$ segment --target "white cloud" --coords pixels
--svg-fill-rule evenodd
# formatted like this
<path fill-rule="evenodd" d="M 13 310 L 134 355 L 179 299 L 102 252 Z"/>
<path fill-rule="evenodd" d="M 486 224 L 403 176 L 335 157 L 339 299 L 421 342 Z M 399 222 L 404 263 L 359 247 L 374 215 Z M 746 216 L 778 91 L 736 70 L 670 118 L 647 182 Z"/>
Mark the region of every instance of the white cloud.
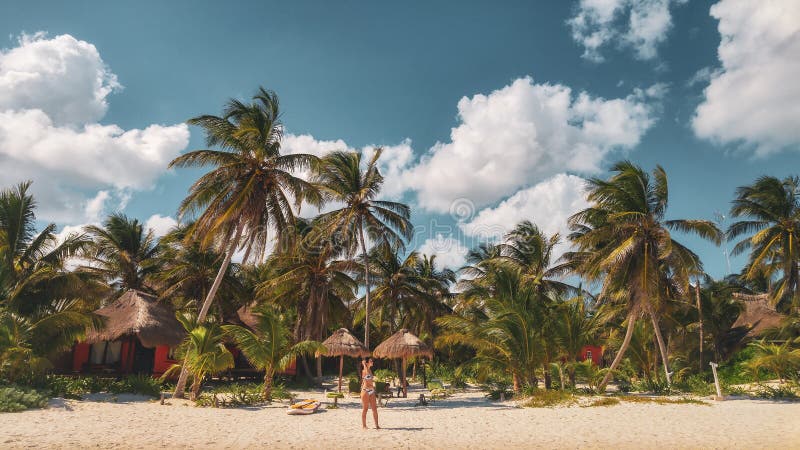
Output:
<path fill-rule="evenodd" d="M 68 35 L 62 35 L 49 39 L 42 33 L 21 37 L 16 48 L 0 51 L 0 160 L 3 170 L 0 174 L 0 185 L 8 185 L 27 179 L 34 180 L 32 191 L 40 205 L 39 217 L 62 223 L 93 221 L 112 196 L 123 208 L 132 191 L 151 188 L 158 177 L 166 171 L 166 165 L 188 144 L 189 132 L 185 124 L 169 126 L 151 125 L 143 129 L 125 130 L 116 125 L 98 124 L 108 108 L 106 96 L 119 87 L 115 75 L 108 69 L 93 45 Z"/>
<path fill-rule="evenodd" d="M 462 98 L 458 104 L 460 124 L 451 130 L 451 142 L 435 144 L 418 164 L 406 171 L 402 179 L 403 187 L 416 190 L 419 205 L 431 211 L 446 212 L 460 199 L 466 199 L 479 207 L 492 203 L 525 187 L 562 172 L 598 172 L 604 159 L 610 152 L 633 148 L 654 122 L 655 107 L 647 102 L 662 97 L 666 89 L 664 85 L 656 85 L 646 90 L 638 90 L 624 98 L 606 100 L 584 92 L 574 95 L 569 87 L 557 84 L 537 84 L 528 76 L 490 94 Z"/>
<path fill-rule="evenodd" d="M 417 250 L 419 253 L 430 256 L 436 256 L 435 262 L 438 269 L 447 268 L 457 270 L 462 267 L 465 263 L 468 250 L 459 240 L 439 234 L 434 238 L 428 238 Z"/>
<path fill-rule="evenodd" d="M 169 216 L 162 216 L 158 214 L 153 214 L 145 223 L 145 229 L 152 230 L 156 237 L 161 237 L 165 235 L 173 228 L 178 225 L 178 222 L 173 218 Z"/>
<path fill-rule="evenodd" d="M 684 3 L 688 0 L 580 0 L 575 15 L 567 21 L 572 33 L 573 39 L 585 48 L 582 57 L 597 62 L 603 62 L 602 49 L 613 43 L 622 48 L 630 48 L 634 50 L 636 58 L 644 60 L 656 58 L 658 46 L 664 42 L 672 26 L 671 7 Z"/>
<path fill-rule="evenodd" d="M 585 180 L 577 176 L 565 174 L 558 174 L 531 187 L 519 191 L 495 207 L 482 209 L 473 219 L 460 223 L 463 232 L 478 241 L 497 240 L 523 220 L 529 220 L 537 225 L 549 236 L 560 232 L 563 242 L 568 233 L 567 220 L 573 214 L 589 206 L 586 197 Z"/>
<path fill-rule="evenodd" d="M 755 150 L 756 156 L 764 156 L 787 148 L 800 146 L 800 40 L 800 3 L 796 0 L 764 0 L 756 2 L 748 0 L 723 0 L 711 7 L 710 14 L 719 21 L 720 43 L 718 53 L 722 68 L 710 76 L 710 83 L 704 92 L 704 101 L 698 106 L 692 125 L 697 136 L 721 143 L 741 143 Z"/>

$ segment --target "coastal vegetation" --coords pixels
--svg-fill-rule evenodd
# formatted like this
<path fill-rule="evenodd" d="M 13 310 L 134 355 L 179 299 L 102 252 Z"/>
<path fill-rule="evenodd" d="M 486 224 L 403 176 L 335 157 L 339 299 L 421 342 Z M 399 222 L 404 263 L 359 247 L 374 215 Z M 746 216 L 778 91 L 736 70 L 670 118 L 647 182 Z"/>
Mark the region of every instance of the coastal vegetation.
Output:
<path fill-rule="evenodd" d="M 168 388 L 180 397 L 188 383 L 192 398 L 208 405 L 203 386 L 235 365 L 234 345 L 261 377 L 258 384 L 228 388 L 227 403 L 241 404 L 291 397 L 276 377 L 296 360 L 300 377 L 317 384 L 325 369 L 323 340 L 342 326 L 363 337 L 368 350 L 403 328 L 434 348 L 435 358 L 409 357 L 412 376 L 442 379 L 452 386 L 482 385 L 492 398 L 528 397 L 530 406 L 548 406 L 571 401 L 575 395 L 602 393 L 612 384 L 621 392 L 714 394 L 710 362 L 716 363 L 724 392 L 774 398 L 797 397 L 800 360 L 800 177 L 761 177 L 735 191 L 730 214 L 737 220 L 724 230 L 705 218 L 671 219 L 668 178 L 661 166 L 649 171 L 627 160 L 612 165 L 609 177 L 587 179 L 588 207 L 569 218 L 569 235 L 544 233 L 533 217 L 514 225 L 502 239 L 484 242 L 469 251 L 465 267 L 448 269 L 413 247 L 412 212 L 408 205 L 382 197 L 381 148 L 368 153 L 337 151 L 322 157 L 283 152 L 278 96 L 261 87 L 250 103 L 229 100 L 220 116 L 202 115 L 188 121 L 205 132 L 207 147 L 180 155 L 169 167 L 205 169 L 177 209 L 181 223 L 161 238 L 137 219 L 118 213 L 66 236 L 56 234 L 56 225 L 39 220 L 28 180 L 0 190 L 0 412 L 42 406 L 48 396 L 78 397 L 93 392 L 130 392 L 155 396 Z M 148 375 L 127 378 L 55 376 L 57 357 L 85 338 L 88 329 L 103 327 L 104 319 L 93 312 L 130 290 L 145 292 L 176 312 L 187 338 L 174 350 L 178 363 L 165 374 L 169 387 Z M 736 242 L 733 253 L 749 255 L 743 271 L 716 280 L 705 273 L 700 257 L 684 243 L 689 234 L 715 243 Z M 743 317 L 756 302 L 780 320 L 764 330 Z M 390 381 L 404 368 L 385 360 L 378 379 Z M 642 397 L 622 396 L 593 400 L 590 406 L 610 406 Z M 253 323 L 234 320 L 239 311 L 250 311 Z M 586 347 L 602 348 L 602 355 L 586 356 Z"/>

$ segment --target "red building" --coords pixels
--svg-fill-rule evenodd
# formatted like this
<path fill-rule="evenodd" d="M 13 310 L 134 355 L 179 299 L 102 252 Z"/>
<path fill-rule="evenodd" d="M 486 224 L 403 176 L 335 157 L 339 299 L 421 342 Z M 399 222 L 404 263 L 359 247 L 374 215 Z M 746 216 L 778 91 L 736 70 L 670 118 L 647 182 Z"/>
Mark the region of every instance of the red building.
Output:
<path fill-rule="evenodd" d="M 594 345 L 586 345 L 580 350 L 579 361 L 591 360 L 594 365 L 600 366 L 602 365 L 603 349 L 602 347 Z"/>
<path fill-rule="evenodd" d="M 76 344 L 72 353 L 72 371 L 79 372 L 119 374 L 141 373 L 161 375 L 172 365 L 176 363 L 171 357 L 171 350 L 178 346 L 185 336 L 184 328 L 177 320 L 173 311 L 167 306 L 158 302 L 154 296 L 135 290 L 131 290 L 109 305 L 94 312 L 105 319 L 103 328 L 89 331 L 85 342 Z"/>

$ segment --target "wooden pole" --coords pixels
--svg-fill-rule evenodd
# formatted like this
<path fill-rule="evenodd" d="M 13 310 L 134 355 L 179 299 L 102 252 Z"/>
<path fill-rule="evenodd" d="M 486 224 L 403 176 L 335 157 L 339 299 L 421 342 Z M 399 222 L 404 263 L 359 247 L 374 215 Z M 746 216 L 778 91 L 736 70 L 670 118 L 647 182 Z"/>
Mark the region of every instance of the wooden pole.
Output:
<path fill-rule="evenodd" d="M 401 367 L 402 365 L 402 378 L 401 380 L 403 393 L 403 397 L 406 398 L 407 396 L 406 372 L 406 359 L 407 358 L 403 357 Z"/>
<path fill-rule="evenodd" d="M 719 401 L 724 400 L 724 398 L 722 394 L 718 377 L 717 370 L 718 364 L 714 362 L 710 362 L 709 364 L 711 365 L 714 378 L 714 381 L 717 395 L 715 399 Z"/>
<path fill-rule="evenodd" d="M 338 392 L 341 392 L 342 384 L 343 363 L 343 355 L 340 355 L 339 375 L 338 390 Z"/>

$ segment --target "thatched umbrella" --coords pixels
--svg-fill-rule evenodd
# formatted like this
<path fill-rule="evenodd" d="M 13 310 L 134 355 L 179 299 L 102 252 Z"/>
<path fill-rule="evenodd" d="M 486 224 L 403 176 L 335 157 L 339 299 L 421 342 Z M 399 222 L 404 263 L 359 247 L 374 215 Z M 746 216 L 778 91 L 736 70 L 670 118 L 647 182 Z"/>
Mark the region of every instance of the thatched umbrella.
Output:
<path fill-rule="evenodd" d="M 401 385 L 405 396 L 407 395 L 406 378 L 406 362 L 407 358 L 417 356 L 424 356 L 433 357 L 433 352 L 431 348 L 420 339 L 406 329 L 401 329 L 376 347 L 373 353 L 376 357 L 390 359 L 398 358 L 402 359 L 401 378 Z"/>
<path fill-rule="evenodd" d="M 339 372 L 338 391 L 341 392 L 342 383 L 343 361 L 343 356 L 348 356 L 356 358 L 360 357 L 369 356 L 370 352 L 360 341 L 345 328 L 339 328 L 334 333 L 322 343 L 326 350 L 323 354 L 326 356 L 340 356 Z"/>
<path fill-rule="evenodd" d="M 732 297 L 743 301 L 745 307 L 731 328 L 745 327 L 748 329 L 747 336 L 754 337 L 761 335 L 766 330 L 780 326 L 786 317 L 786 316 L 776 311 L 775 307 L 769 303 L 769 295 L 765 293 L 753 295 L 738 293 L 734 293 Z"/>
<path fill-rule="evenodd" d="M 88 329 L 85 342 L 90 344 L 105 341 L 114 341 L 126 336 L 136 336 L 144 347 L 150 348 L 160 345 L 176 346 L 181 343 L 185 336 L 185 331 L 176 318 L 171 308 L 157 302 L 155 297 L 146 293 L 135 290 L 129 290 L 112 303 L 94 312 L 105 319 L 102 329 Z"/>

